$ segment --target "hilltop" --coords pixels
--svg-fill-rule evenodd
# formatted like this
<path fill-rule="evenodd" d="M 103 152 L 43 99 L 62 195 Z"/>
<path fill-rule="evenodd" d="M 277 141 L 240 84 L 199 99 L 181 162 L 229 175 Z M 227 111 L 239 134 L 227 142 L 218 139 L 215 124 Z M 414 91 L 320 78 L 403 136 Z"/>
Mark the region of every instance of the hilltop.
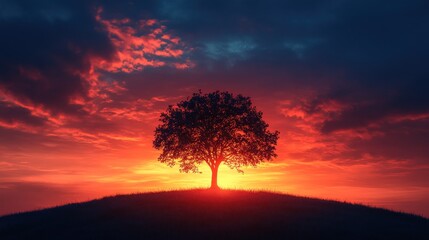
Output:
<path fill-rule="evenodd" d="M 429 220 L 418 216 L 354 204 L 265 192 L 257 192 L 226 190 L 216 191 L 204 190 L 176 191 L 113 196 L 87 202 L 73 204 L 37 211 L 0 217 L 0 239 L 152 239 L 156 238 L 173 239 L 426 239 L 429 234 Z"/>

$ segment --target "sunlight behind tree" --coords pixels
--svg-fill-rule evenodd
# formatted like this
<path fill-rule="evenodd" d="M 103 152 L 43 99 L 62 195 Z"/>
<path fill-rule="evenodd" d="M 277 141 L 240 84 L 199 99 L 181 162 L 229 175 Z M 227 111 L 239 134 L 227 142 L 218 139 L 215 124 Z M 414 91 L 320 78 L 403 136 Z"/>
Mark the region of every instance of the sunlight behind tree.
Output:
<path fill-rule="evenodd" d="M 162 151 L 158 160 L 172 167 L 178 163 L 182 172 L 199 172 L 198 165 L 204 162 L 209 166 L 212 172 L 211 188 L 218 189 L 217 179 L 218 169 L 221 163 L 242 173 L 241 166 L 255 166 L 264 161 L 268 161 L 276 157 L 275 148 L 278 138 L 279 132 L 269 132 L 267 123 L 262 120 L 262 112 L 256 110 L 249 97 L 245 97 L 241 95 L 234 95 L 228 92 L 215 92 L 204 94 L 200 91 L 184 101 L 180 102 L 175 106 L 169 106 L 166 112 L 161 114 L 160 120 L 161 124 L 155 129 L 155 138 L 153 142 L 154 147 Z"/>

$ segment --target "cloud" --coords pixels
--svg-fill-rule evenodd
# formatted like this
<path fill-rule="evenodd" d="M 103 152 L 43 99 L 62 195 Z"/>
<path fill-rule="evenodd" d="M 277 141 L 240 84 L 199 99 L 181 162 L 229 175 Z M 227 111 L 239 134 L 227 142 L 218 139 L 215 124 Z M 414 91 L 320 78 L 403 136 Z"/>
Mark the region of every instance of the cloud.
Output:
<path fill-rule="evenodd" d="M 8 117 L 2 116 L 3 127 L 39 132 L 44 125 L 44 134 L 105 146 L 115 139 L 134 140 L 144 137 L 131 131 L 144 125 L 151 126 L 165 106 L 196 89 L 222 89 L 243 92 L 276 104 L 287 100 L 276 107 L 288 121 L 279 127 L 290 126 L 295 132 L 288 135 L 297 141 L 306 141 L 304 153 L 319 158 L 361 158 L 356 143 L 352 141 L 380 138 L 391 133 L 395 127 L 423 121 L 429 110 L 429 100 L 426 96 L 429 86 L 425 81 L 427 73 L 423 64 L 429 50 L 425 43 L 429 36 L 424 25 L 429 19 L 423 11 L 424 1 L 404 2 L 394 1 L 387 7 L 383 4 L 372 4 L 368 9 L 368 2 L 290 1 L 253 2 L 244 6 L 242 1 L 219 1 L 210 4 L 191 1 L 150 1 L 130 3 L 123 5 L 109 2 L 87 3 L 66 2 L 51 4 L 47 2 L 37 5 L 30 2 L 4 4 L 11 14 L 3 12 L 0 27 L 12 34 L 0 43 L 6 54 L 0 58 L 3 64 L 0 68 L 3 108 L 7 107 Z M 423 129 L 416 127 L 411 130 L 417 136 Z M 157 101 L 159 95 L 168 98 L 165 102 Z M 25 42 L 23 36 L 31 37 L 31 42 Z M 319 154 L 324 147 L 329 154 Z M 143 132 L 150 132 L 147 126 Z M 390 128 L 383 128 L 387 123 Z"/>
<path fill-rule="evenodd" d="M 101 17 L 102 9 L 100 8 L 96 16 L 97 21 L 101 23 L 107 31 L 109 38 L 116 48 L 117 52 L 113 61 L 106 61 L 103 59 L 95 63 L 95 67 L 111 72 L 124 72 L 129 73 L 133 71 L 140 71 L 147 67 L 160 67 L 169 64 L 180 69 L 191 67 L 192 64 L 187 60 L 180 62 L 174 60 L 179 59 L 184 55 L 184 49 L 185 45 L 181 43 L 181 39 L 166 32 L 166 27 L 156 19 L 141 20 L 134 24 L 129 18 L 106 20 Z"/>
<path fill-rule="evenodd" d="M 2 13 L 0 20 L 0 31 L 10 33 L 7 37 L 0 39 L 0 45 L 3 53 L 0 57 L 0 95 L 1 107 L 4 111 L 0 115 L 0 123 L 2 127 L 29 132 L 37 132 L 51 136 L 70 136 L 79 141 L 95 142 L 104 142 L 101 138 L 115 135 L 114 139 L 134 139 L 136 136 L 122 136 L 117 123 L 112 123 L 105 113 L 117 110 L 115 98 L 118 102 L 129 101 L 128 105 L 140 100 L 134 99 L 121 100 L 120 95 L 127 91 L 125 82 L 116 80 L 110 73 L 128 73 L 142 70 L 147 67 L 169 67 L 183 70 L 192 67 L 193 63 L 186 57 L 190 49 L 158 20 L 152 19 L 103 18 L 101 7 L 91 2 L 81 2 L 67 1 L 55 3 L 48 1 L 35 4 L 30 1 L 16 3 L 7 1 L 3 5 L 14 14 Z M 145 118 L 144 112 L 136 110 L 135 115 Z M 128 115 L 130 120 L 141 121 L 134 116 Z"/>
<path fill-rule="evenodd" d="M 44 125 L 45 120 L 42 118 L 32 115 L 30 111 L 28 109 L 9 104 L 5 102 L 0 102 L 0 124 L 3 126 L 13 126 L 21 124 L 25 124 L 28 128 L 35 127 L 39 127 Z"/>
<path fill-rule="evenodd" d="M 69 103 L 71 98 L 85 97 L 88 86 L 83 76 L 91 67 L 90 59 L 94 57 L 110 60 L 115 50 L 105 33 L 101 30 L 91 11 L 88 7 L 70 3 L 59 3 L 52 6 L 46 4 L 34 5 L 28 2 L 24 2 L 20 4 L 12 4 L 22 11 L 19 17 L 0 20 L 0 28 L 2 32 L 9 32 L 8 36 L 0 40 L 0 44 L 3 53 L 0 58 L 1 92 L 5 95 L 11 96 L 22 105 L 40 106 L 55 114 L 62 112 L 75 113 L 79 111 L 79 107 Z"/>

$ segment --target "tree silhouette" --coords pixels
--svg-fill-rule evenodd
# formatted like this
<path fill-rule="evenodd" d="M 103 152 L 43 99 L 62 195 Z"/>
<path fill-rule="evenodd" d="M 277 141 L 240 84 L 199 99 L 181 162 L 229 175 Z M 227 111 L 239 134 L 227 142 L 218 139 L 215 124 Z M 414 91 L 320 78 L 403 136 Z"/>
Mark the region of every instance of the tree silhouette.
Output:
<path fill-rule="evenodd" d="M 206 94 L 199 91 L 186 100 L 180 102 L 174 106 L 169 106 L 166 112 L 162 113 L 160 119 L 161 123 L 156 129 L 153 144 L 155 148 L 162 151 L 158 160 L 172 167 L 179 162 L 181 172 L 199 172 L 198 167 L 202 162 L 206 162 L 212 171 L 211 188 L 218 188 L 217 181 L 218 168 L 222 163 L 240 172 L 242 166 L 254 166 L 265 160 L 270 160 L 277 156 L 275 152 L 279 132 L 269 132 L 267 123 L 262 120 L 262 112 L 256 110 L 249 97 L 218 91 Z"/>

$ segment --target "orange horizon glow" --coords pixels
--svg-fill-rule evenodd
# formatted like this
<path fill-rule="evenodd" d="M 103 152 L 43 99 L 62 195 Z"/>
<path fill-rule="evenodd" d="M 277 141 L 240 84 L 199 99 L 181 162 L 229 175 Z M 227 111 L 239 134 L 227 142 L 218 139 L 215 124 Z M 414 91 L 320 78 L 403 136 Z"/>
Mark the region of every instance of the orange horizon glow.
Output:
<path fill-rule="evenodd" d="M 51 199 L 41 199 L 33 205 L 29 206 L 19 202 L 13 203 L 3 199 L 6 207 L 0 208 L 1 215 L 19 211 L 30 210 L 74 202 L 84 201 L 111 195 L 195 188 L 206 188 L 210 186 L 211 171 L 204 163 L 200 167 L 201 174 L 180 173 L 177 166 L 172 168 L 160 163 L 156 159 L 159 152 L 151 148 L 150 142 L 141 142 L 129 141 L 135 144 L 134 149 L 128 149 L 114 153 L 110 159 L 97 157 L 98 153 L 90 157 L 89 154 L 79 159 L 72 155 L 67 160 L 60 163 L 55 163 L 56 157 L 50 154 L 34 155 L 42 159 L 37 168 L 35 163 L 24 162 L 14 165 L 0 162 L 0 166 L 5 169 L 14 169 L 23 171 L 31 169 L 35 170 L 35 175 L 12 177 L 7 182 L 19 182 L 23 184 L 35 184 L 68 190 L 64 192 L 54 193 Z M 419 214 L 410 204 L 397 204 L 410 199 L 417 199 L 426 197 L 425 188 L 405 188 L 401 186 L 387 188 L 381 182 L 379 187 L 370 185 L 378 176 L 377 172 L 382 163 L 365 163 L 348 166 L 343 166 L 327 161 L 315 161 L 307 162 L 297 159 L 288 159 L 285 150 L 284 140 L 281 135 L 278 147 L 279 157 L 273 161 L 264 163 L 255 168 L 251 167 L 244 167 L 244 175 L 223 165 L 220 166 L 218 183 L 221 188 L 230 189 L 256 190 L 271 191 L 303 196 L 313 197 L 358 203 Z M 16 198 L 35 195 L 38 200 L 37 193 L 15 193 Z M 400 164 L 392 162 L 392 168 L 402 168 Z M 7 184 L 3 184 L 1 188 L 8 188 Z M 15 201 L 12 197 L 9 201 Z M 424 206 L 422 202 L 420 207 Z"/>

